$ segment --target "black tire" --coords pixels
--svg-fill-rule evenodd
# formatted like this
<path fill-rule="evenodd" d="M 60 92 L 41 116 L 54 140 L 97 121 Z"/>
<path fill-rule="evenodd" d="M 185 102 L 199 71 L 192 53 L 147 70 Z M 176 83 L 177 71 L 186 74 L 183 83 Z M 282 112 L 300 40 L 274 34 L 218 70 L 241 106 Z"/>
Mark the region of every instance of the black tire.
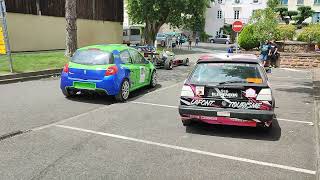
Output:
<path fill-rule="evenodd" d="M 262 124 L 262 125 L 258 127 L 261 131 L 268 133 L 269 132 L 273 129 L 273 123 L 272 123 L 268 126 L 266 126 Z"/>
<path fill-rule="evenodd" d="M 116 101 L 121 102 L 125 102 L 129 97 L 130 93 L 129 89 L 130 91 L 130 84 L 128 80 L 126 79 L 124 79 L 120 87 L 120 91 L 119 92 L 115 97 Z"/>
<path fill-rule="evenodd" d="M 185 66 L 189 66 L 190 65 L 189 58 L 185 58 L 187 59 L 184 59 L 184 61 L 183 65 Z"/>
<path fill-rule="evenodd" d="M 150 86 L 152 88 L 156 87 L 157 83 L 157 74 L 155 70 L 152 72 L 150 83 L 149 87 Z"/>
<path fill-rule="evenodd" d="M 192 124 L 192 120 L 190 119 L 188 120 L 182 120 L 183 127 L 184 126 L 191 126 Z"/>
<path fill-rule="evenodd" d="M 62 92 L 66 98 L 70 98 L 75 96 L 76 94 L 76 92 L 72 90 L 62 90 Z"/>
<path fill-rule="evenodd" d="M 166 59 L 164 66 L 164 68 L 168 70 L 172 70 L 173 68 L 173 62 L 170 60 L 171 61 L 167 60 Z"/>
<path fill-rule="evenodd" d="M 214 43 L 214 40 L 210 40 L 210 43 Z"/>

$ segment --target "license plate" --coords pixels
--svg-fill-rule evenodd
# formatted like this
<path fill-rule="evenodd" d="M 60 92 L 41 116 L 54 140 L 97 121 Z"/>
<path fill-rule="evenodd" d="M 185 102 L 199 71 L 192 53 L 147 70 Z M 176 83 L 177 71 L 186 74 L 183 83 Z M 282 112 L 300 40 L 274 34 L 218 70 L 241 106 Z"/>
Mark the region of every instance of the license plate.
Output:
<path fill-rule="evenodd" d="M 83 82 L 74 82 L 73 84 L 74 88 L 81 89 L 95 89 L 96 88 L 96 84 L 95 83 Z"/>
<path fill-rule="evenodd" d="M 230 117 L 230 112 L 222 111 L 221 112 L 217 112 L 217 116 Z"/>

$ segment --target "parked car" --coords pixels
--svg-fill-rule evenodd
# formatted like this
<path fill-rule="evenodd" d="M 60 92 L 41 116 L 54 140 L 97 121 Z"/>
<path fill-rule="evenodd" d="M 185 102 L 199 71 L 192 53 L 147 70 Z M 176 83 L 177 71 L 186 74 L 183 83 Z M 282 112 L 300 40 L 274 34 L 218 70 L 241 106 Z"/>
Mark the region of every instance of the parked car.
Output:
<path fill-rule="evenodd" d="M 226 44 L 230 44 L 231 40 L 230 37 L 230 35 L 216 35 L 218 36 L 209 38 L 209 42 L 212 43 L 219 43 Z"/>
<path fill-rule="evenodd" d="M 267 75 L 256 56 L 252 55 L 225 54 L 221 55 L 209 55 L 201 57 L 198 61 L 192 72 L 187 78 L 183 86 L 181 93 L 179 111 L 183 125 L 187 126 L 191 125 L 194 121 L 199 121 L 211 124 L 218 124 L 240 126 L 262 127 L 269 130 L 272 126 L 272 122 L 275 116 L 274 112 L 275 102 L 271 89 L 269 85 Z"/>
<path fill-rule="evenodd" d="M 70 62 L 66 64 L 62 71 L 60 87 L 63 94 L 67 97 L 72 97 L 79 93 L 94 93 L 110 95 L 115 97 L 117 101 L 122 102 L 126 101 L 129 97 L 130 93 L 135 90 L 146 86 L 155 87 L 157 83 L 157 78 L 155 66 L 141 55 L 136 49 L 121 44 L 119 45 L 96 45 L 85 47 L 78 49 L 70 60 Z"/>
<path fill-rule="evenodd" d="M 167 41 L 168 37 L 169 36 L 163 33 L 158 33 L 156 37 L 157 43 L 158 44 L 162 46 L 162 47 L 166 46 Z"/>
<path fill-rule="evenodd" d="M 127 27 L 124 27 L 123 30 L 123 44 L 127 44 L 129 47 L 131 44 L 135 45 L 139 45 L 143 44 L 143 27 L 139 26 L 131 26 Z"/>

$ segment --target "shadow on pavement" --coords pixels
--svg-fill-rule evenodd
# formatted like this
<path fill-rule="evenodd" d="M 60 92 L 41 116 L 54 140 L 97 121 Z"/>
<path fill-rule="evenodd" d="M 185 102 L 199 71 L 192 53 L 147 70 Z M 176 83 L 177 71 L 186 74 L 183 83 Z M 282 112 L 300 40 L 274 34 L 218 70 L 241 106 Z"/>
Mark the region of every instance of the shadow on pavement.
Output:
<path fill-rule="evenodd" d="M 68 98 L 69 100 L 74 101 L 92 104 L 110 105 L 116 103 L 118 103 L 117 102 L 113 96 L 102 95 L 94 94 L 79 94 L 74 97 Z M 145 87 L 138 90 L 132 91 L 128 100 L 128 101 L 132 101 L 137 99 L 137 98 L 141 97 L 146 94 L 152 92 L 162 87 L 159 84 L 154 88 Z"/>
<path fill-rule="evenodd" d="M 272 129 L 269 131 L 264 131 L 263 129 L 251 127 L 228 126 L 222 125 L 214 125 L 210 124 L 200 123 L 199 122 L 195 123 L 191 126 L 186 127 L 186 133 L 205 135 L 212 136 L 227 137 L 236 138 L 249 139 L 260 140 L 273 141 L 277 141 L 280 139 L 281 135 L 281 129 L 279 125 L 277 120 L 274 120 Z"/>
<path fill-rule="evenodd" d="M 298 87 L 294 88 L 290 87 L 291 88 L 275 88 L 275 90 L 280 91 L 282 91 L 292 93 L 299 93 L 306 94 L 310 96 L 314 95 L 313 94 L 313 89 L 308 88 L 304 87 Z"/>

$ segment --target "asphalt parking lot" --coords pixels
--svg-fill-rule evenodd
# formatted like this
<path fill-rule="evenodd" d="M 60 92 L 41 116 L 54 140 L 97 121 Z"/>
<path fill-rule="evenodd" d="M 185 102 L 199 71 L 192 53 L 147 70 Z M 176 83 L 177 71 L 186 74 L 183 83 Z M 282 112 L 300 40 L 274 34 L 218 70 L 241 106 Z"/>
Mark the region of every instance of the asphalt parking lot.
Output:
<path fill-rule="evenodd" d="M 4 103 L 0 103 L 0 135 L 20 130 L 25 133 L 0 141 L 0 179 L 220 179 L 298 179 L 315 179 L 316 161 L 316 147 L 313 120 L 312 105 L 313 107 L 311 73 L 307 70 L 275 69 L 269 76 L 276 100 L 276 109 L 277 119 L 271 132 L 262 132 L 254 128 L 196 124 L 190 128 L 182 126 L 178 113 L 179 94 L 185 78 L 192 68 L 181 66 L 171 71 L 165 70 L 159 70 L 159 86 L 154 89 L 145 89 L 134 92 L 128 103 L 115 103 L 113 99 L 109 97 L 80 96 L 73 99 L 65 99 L 59 89 L 59 78 L 54 78 L 4 85 L 0 86 L 1 93 L 0 98 Z M 193 54 L 192 57 L 193 63 L 200 54 Z"/>

